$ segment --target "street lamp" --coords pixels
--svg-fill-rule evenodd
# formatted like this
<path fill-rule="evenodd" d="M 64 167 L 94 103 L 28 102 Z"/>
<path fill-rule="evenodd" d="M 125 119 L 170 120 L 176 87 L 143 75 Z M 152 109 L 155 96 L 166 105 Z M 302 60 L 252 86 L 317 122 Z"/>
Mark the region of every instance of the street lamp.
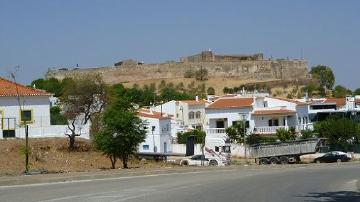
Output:
<path fill-rule="evenodd" d="M 243 130 L 243 139 L 244 147 L 245 159 L 247 165 L 248 163 L 247 155 L 246 140 L 246 115 L 244 114 L 242 114 Z"/>
<path fill-rule="evenodd" d="M 155 140 L 154 136 L 155 126 L 152 126 L 152 130 L 153 142 L 153 152 L 156 153 L 157 151 L 157 147 L 155 145 Z"/>
<path fill-rule="evenodd" d="M 184 117 L 183 106 L 180 106 L 180 110 L 182 111 L 182 125 L 184 125 Z"/>

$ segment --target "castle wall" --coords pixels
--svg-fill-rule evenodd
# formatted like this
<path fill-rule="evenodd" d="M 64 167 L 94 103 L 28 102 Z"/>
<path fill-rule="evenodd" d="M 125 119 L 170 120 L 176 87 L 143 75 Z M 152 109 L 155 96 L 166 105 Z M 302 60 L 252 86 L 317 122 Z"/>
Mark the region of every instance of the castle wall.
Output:
<path fill-rule="evenodd" d="M 249 79 L 264 80 L 275 79 L 292 80 L 308 78 L 308 66 L 306 61 L 294 60 L 265 60 L 251 61 L 243 60 L 245 61 L 231 62 L 178 62 L 155 64 L 143 64 L 123 65 L 115 67 L 108 67 L 92 69 L 83 69 L 64 71 L 56 70 L 48 73 L 46 77 L 55 77 L 59 79 L 76 74 L 93 73 L 99 73 L 103 76 L 104 80 L 108 83 L 125 82 L 154 79 L 177 78 L 183 78 L 185 72 L 190 70 L 194 72 L 200 68 L 207 69 L 210 77 L 237 77 L 240 79 Z M 200 58 L 201 56 L 197 55 L 196 57 Z"/>

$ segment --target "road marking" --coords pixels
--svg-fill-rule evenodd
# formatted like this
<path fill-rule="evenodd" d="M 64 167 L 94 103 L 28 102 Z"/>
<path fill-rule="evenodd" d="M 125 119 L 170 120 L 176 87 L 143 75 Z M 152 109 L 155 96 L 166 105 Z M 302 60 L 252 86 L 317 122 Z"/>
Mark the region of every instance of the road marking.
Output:
<path fill-rule="evenodd" d="M 59 182 L 53 182 L 39 183 L 20 185 L 10 185 L 0 186 L 0 189 L 16 188 L 27 187 L 41 186 L 50 185 L 63 184 L 78 183 L 85 182 L 104 181 L 114 180 L 125 179 L 131 179 L 142 178 L 155 177 L 162 176 L 181 175 L 195 174 L 204 173 L 223 172 L 228 172 L 235 171 L 238 169 L 228 169 L 224 170 L 212 170 L 198 171 L 184 172 L 170 173 L 158 174 L 140 175 L 136 176 L 116 177 L 109 178 L 89 179 L 71 180 Z"/>

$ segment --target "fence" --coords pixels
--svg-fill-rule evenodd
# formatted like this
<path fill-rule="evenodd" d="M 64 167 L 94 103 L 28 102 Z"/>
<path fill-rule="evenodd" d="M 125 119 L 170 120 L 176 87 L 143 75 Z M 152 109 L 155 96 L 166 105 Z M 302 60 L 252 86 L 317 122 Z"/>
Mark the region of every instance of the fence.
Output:
<path fill-rule="evenodd" d="M 53 137 L 66 137 L 65 135 L 71 133 L 67 125 L 50 125 L 50 116 L 35 116 L 30 118 L 32 119 L 26 122 L 29 128 L 29 134 L 28 132 L 30 138 Z M 24 122 L 20 122 L 17 118 L 1 118 L 0 123 L 0 139 L 5 138 L 11 137 L 18 138 L 25 138 L 25 128 Z M 89 133 L 90 129 L 90 123 L 83 125 L 76 123 L 76 134 L 79 134 L 82 138 L 89 139 L 90 137 Z"/>

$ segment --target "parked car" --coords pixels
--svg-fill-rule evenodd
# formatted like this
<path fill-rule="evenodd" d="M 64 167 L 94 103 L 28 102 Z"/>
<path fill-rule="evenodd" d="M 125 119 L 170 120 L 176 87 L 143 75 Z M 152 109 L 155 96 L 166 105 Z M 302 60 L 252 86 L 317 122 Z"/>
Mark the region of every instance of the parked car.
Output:
<path fill-rule="evenodd" d="M 351 160 L 351 159 L 346 153 L 338 151 L 331 151 L 333 152 L 329 152 L 320 157 L 314 159 L 314 162 L 317 163 L 324 163 L 341 162 L 346 162 Z"/>
<path fill-rule="evenodd" d="M 203 159 L 203 161 L 205 166 L 216 166 L 221 165 L 221 162 L 214 158 L 208 158 L 203 155 L 195 155 L 190 158 L 186 158 L 181 160 L 180 163 L 180 165 L 185 166 L 187 165 L 192 166 L 201 166 L 201 163 Z"/>

